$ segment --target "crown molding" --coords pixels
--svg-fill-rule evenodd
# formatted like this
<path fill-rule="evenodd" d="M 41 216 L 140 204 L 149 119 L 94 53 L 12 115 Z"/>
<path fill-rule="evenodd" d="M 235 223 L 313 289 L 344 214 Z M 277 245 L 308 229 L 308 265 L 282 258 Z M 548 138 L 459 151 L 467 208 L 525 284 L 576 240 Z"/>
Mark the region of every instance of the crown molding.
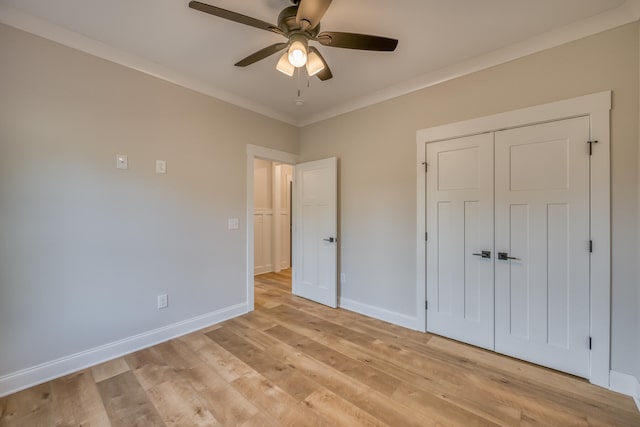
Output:
<path fill-rule="evenodd" d="M 630 23 L 640 19 L 640 0 L 628 0 L 619 7 L 571 24 L 536 36 L 521 42 L 463 61 L 442 69 L 424 74 L 420 76 L 397 85 L 392 86 L 355 100 L 337 106 L 306 118 L 299 121 L 297 126 L 302 127 L 373 105 L 476 72 L 561 45 Z"/>
<path fill-rule="evenodd" d="M 83 52 L 141 72 L 191 90 L 213 97 L 217 99 L 254 112 L 295 126 L 299 125 L 294 118 L 265 106 L 231 93 L 172 69 L 129 53 L 44 20 L 6 6 L 0 5 L 0 23 L 16 28 Z"/>
<path fill-rule="evenodd" d="M 118 64 L 257 113 L 298 127 L 302 127 L 376 104 L 526 56 L 636 21 L 640 18 L 640 0 L 628 0 L 619 7 L 526 40 L 417 77 L 304 118 L 299 119 L 226 91 L 177 71 L 129 53 L 9 7 L 0 5 L 0 22 L 69 47 Z"/>

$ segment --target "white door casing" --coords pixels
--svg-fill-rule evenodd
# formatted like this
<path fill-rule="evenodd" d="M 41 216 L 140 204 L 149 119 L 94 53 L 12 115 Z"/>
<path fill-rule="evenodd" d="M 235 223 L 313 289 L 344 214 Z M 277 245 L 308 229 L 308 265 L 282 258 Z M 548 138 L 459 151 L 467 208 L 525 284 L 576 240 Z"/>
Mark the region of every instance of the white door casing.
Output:
<path fill-rule="evenodd" d="M 424 306 L 426 295 L 426 277 L 427 267 L 425 234 L 426 230 L 426 175 L 423 170 L 426 159 L 426 146 L 440 141 L 491 132 L 495 132 L 579 117 L 587 119 L 589 126 L 589 138 L 594 144 L 583 141 L 585 145 L 593 147 L 593 155 L 589 159 L 590 168 L 589 173 L 590 192 L 589 197 L 590 217 L 589 232 L 593 249 L 589 256 L 590 266 L 588 273 L 590 285 L 589 292 L 589 338 L 592 339 L 587 377 L 591 383 L 604 387 L 609 387 L 610 362 L 611 288 L 611 266 L 610 193 L 611 189 L 610 166 L 610 129 L 611 91 L 597 93 L 530 107 L 420 130 L 416 132 L 417 152 L 417 219 L 416 252 L 417 260 L 416 279 L 417 329 L 425 331 L 429 327 Z M 550 213 L 557 220 L 559 207 L 553 206 Z"/>
<path fill-rule="evenodd" d="M 493 285 L 494 281 L 493 248 L 494 235 L 493 224 L 493 134 L 487 133 L 428 144 L 426 158 L 428 166 L 427 179 L 427 229 L 429 233 L 426 250 L 427 256 L 427 282 L 433 285 L 427 287 L 427 299 L 430 305 L 427 315 L 428 331 L 489 349 L 494 349 L 494 308 Z"/>
<path fill-rule="evenodd" d="M 495 133 L 495 205 L 496 251 L 517 259 L 495 260 L 496 351 L 583 377 L 589 377 L 589 145 L 589 117 L 580 117 L 571 119 L 502 131 Z"/>
<path fill-rule="evenodd" d="M 337 158 L 330 158 L 296 165 L 295 172 L 293 206 L 294 223 L 293 260 L 293 294 L 309 299 L 334 308 L 337 308 Z"/>

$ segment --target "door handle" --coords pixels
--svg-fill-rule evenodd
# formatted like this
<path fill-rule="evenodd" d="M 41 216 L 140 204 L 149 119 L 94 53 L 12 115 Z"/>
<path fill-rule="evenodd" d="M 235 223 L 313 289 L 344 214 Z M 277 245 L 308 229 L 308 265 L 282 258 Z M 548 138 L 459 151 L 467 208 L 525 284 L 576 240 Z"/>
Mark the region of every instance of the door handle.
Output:
<path fill-rule="evenodd" d="M 328 238 L 322 239 L 325 241 L 331 243 L 335 242 L 338 239 L 334 239 L 334 237 L 330 237 L 327 239 Z"/>
<path fill-rule="evenodd" d="M 474 256 L 479 256 L 486 259 L 490 259 L 491 257 L 491 252 L 489 251 L 481 251 L 481 253 L 473 253 Z"/>
<path fill-rule="evenodd" d="M 512 257 L 508 256 L 508 253 L 504 252 L 498 252 L 498 259 L 501 260 L 520 260 L 520 259 L 516 257 Z"/>

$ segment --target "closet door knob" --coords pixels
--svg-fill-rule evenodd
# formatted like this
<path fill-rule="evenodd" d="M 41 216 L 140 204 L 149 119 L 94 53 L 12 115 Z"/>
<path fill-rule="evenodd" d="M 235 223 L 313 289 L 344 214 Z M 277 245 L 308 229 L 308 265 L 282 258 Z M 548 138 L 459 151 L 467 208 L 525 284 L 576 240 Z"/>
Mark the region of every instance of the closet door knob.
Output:
<path fill-rule="evenodd" d="M 516 257 L 512 257 L 508 256 L 508 253 L 504 252 L 499 252 L 498 255 L 498 259 L 501 260 L 520 260 L 520 259 Z"/>

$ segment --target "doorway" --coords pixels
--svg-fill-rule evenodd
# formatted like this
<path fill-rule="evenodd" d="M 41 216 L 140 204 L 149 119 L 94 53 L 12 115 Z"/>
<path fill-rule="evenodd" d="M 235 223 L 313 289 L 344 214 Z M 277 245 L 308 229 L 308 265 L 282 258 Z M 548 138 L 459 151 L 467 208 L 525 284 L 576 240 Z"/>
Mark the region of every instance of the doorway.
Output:
<path fill-rule="evenodd" d="M 255 159 L 261 159 L 292 166 L 293 194 L 289 197 L 292 208 L 293 226 L 291 230 L 291 267 L 292 279 L 291 294 L 336 308 L 338 299 L 337 282 L 337 248 L 338 244 L 337 225 L 337 181 L 338 159 L 334 157 L 302 163 L 298 163 L 296 155 L 268 148 L 247 144 L 246 237 L 246 281 L 247 311 L 253 311 L 255 307 L 254 282 L 255 265 L 254 234 L 254 191 Z"/>
<path fill-rule="evenodd" d="M 275 292 L 285 292 L 290 294 L 292 289 L 291 270 L 291 223 L 292 214 L 291 195 L 294 167 L 289 164 L 258 158 L 254 160 L 253 210 L 254 250 L 254 278 L 255 290 L 254 300 L 260 305 L 259 296 L 264 294 L 273 297 Z"/>
<path fill-rule="evenodd" d="M 263 249 L 263 253 L 259 255 L 265 257 L 256 260 L 256 245 L 264 243 L 256 238 L 256 207 L 262 207 L 256 204 L 256 197 L 263 206 L 267 204 L 255 190 L 256 182 L 261 183 L 269 176 L 273 177 L 273 165 L 285 165 L 291 168 L 292 180 L 297 160 L 297 155 L 254 145 L 247 144 L 247 198 L 246 202 L 247 210 L 246 222 L 247 234 L 246 274 L 247 310 L 254 311 L 255 304 L 256 265 L 263 268 L 257 273 L 274 274 L 280 274 L 286 277 L 277 279 L 278 283 L 284 281 L 285 285 L 279 284 L 281 288 L 288 286 L 291 294 L 291 265 L 290 258 L 285 257 L 285 261 L 289 268 L 289 272 L 281 273 L 283 264 L 279 264 L 280 272 L 273 271 L 278 265 L 278 261 L 271 262 L 270 269 Z M 256 160 L 264 167 L 270 163 L 269 173 L 265 170 L 256 172 Z M 270 195 L 266 196 L 270 201 L 271 206 L 278 206 L 274 199 L 275 193 L 271 190 Z M 275 250 L 270 242 L 265 248 L 271 252 Z M 276 228 L 272 220 L 268 219 L 271 228 Z M 272 189 L 273 179 L 268 187 Z M 287 248 L 291 251 L 290 240 Z M 265 230 L 258 230 L 259 235 Z"/>

